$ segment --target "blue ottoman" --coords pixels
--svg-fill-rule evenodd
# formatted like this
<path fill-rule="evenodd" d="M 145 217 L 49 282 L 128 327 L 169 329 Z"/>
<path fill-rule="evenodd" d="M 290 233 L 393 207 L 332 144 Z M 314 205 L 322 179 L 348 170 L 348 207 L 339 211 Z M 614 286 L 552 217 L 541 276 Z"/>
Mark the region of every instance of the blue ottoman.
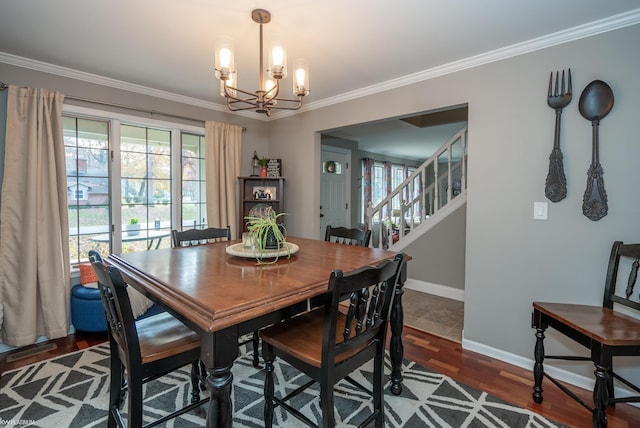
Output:
<path fill-rule="evenodd" d="M 100 332 L 107 331 L 106 317 L 103 309 L 99 290 L 96 288 L 88 288 L 79 284 L 72 287 L 71 294 L 71 320 L 76 330 L 87 332 Z M 142 315 L 137 319 L 141 319 L 164 312 L 162 308 L 154 304 Z"/>
<path fill-rule="evenodd" d="M 80 331 L 91 332 L 100 332 L 107 331 L 106 319 L 102 305 L 100 293 L 97 288 L 88 288 L 78 284 L 72 287 L 71 292 L 71 321 L 75 328 Z"/>

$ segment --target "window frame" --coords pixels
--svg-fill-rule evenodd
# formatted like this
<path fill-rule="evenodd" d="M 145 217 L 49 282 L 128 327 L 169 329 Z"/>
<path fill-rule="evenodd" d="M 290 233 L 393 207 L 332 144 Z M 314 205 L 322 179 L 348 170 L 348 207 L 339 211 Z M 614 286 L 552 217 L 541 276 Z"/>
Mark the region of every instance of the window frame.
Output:
<path fill-rule="evenodd" d="M 97 109 L 65 104 L 63 108 L 63 116 L 75 118 L 107 122 L 109 139 L 108 144 L 109 157 L 108 168 L 109 198 L 109 227 L 111 231 L 110 252 L 122 252 L 122 233 L 124 228 L 122 221 L 121 167 L 120 150 L 121 137 L 120 130 L 121 125 L 128 125 L 156 129 L 171 132 L 171 197 L 172 201 L 171 212 L 171 229 L 181 229 L 182 219 L 182 158 L 181 137 L 182 133 L 204 136 L 205 132 L 204 123 L 202 127 L 155 119 L 147 118 L 120 113 Z M 79 263 L 75 260 L 71 260 L 72 269 Z M 80 255 L 80 263 L 85 262 L 86 258 Z"/>

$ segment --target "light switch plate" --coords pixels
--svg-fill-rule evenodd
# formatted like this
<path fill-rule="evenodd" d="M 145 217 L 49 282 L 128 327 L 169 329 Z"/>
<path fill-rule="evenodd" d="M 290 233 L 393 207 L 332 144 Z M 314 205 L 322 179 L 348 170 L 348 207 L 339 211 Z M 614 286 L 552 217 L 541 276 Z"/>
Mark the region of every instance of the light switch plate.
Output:
<path fill-rule="evenodd" d="M 548 203 L 546 202 L 534 202 L 534 206 L 533 219 L 536 220 L 547 220 L 548 218 Z"/>

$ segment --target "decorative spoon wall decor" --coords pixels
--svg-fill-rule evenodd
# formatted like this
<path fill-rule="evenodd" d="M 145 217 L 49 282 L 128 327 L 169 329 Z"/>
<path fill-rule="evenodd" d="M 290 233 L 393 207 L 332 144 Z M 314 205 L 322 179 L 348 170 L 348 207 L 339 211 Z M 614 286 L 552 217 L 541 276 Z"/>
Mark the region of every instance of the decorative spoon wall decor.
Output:
<path fill-rule="evenodd" d="M 569 104 L 572 98 L 572 88 L 571 71 L 569 68 L 568 73 L 568 80 L 567 89 L 565 92 L 565 73 L 563 69 L 562 74 L 562 78 L 561 89 L 559 93 L 559 74 L 556 70 L 555 91 L 552 91 L 553 83 L 553 72 L 551 72 L 549 83 L 547 101 L 548 105 L 556 111 L 555 125 L 554 145 L 551 153 L 549 157 L 549 169 L 545 184 L 545 196 L 553 202 L 558 202 L 565 198 L 567 193 L 566 180 L 563 165 L 563 155 L 560 146 L 560 134 L 561 116 L 563 108 Z"/>
<path fill-rule="evenodd" d="M 604 82 L 600 80 L 594 80 L 585 87 L 580 97 L 579 104 L 579 110 L 582 116 L 592 122 L 592 162 L 587 173 L 587 186 L 583 198 L 583 214 L 591 220 L 596 221 L 606 216 L 608 212 L 607 195 L 604 187 L 603 174 L 603 169 L 599 161 L 599 148 L 598 129 L 600 121 L 603 118 L 611 111 L 614 103 L 614 97 L 612 89 Z"/>

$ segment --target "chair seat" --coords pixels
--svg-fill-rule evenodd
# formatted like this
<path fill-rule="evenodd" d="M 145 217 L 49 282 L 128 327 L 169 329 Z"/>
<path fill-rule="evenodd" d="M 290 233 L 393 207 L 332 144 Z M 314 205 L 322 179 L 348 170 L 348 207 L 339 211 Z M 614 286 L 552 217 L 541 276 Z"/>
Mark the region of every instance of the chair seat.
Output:
<path fill-rule="evenodd" d="M 142 319 L 136 322 L 136 327 L 138 334 L 142 362 L 146 363 L 162 359 L 200 347 L 200 340 L 199 335 L 168 313 L 165 312 L 154 316 Z"/>
<path fill-rule="evenodd" d="M 305 313 L 288 320 L 269 327 L 260 331 L 260 336 L 263 341 L 306 363 L 319 368 L 321 364 L 322 350 L 322 341 L 317 339 L 323 337 L 324 309 L 323 307 Z M 336 355 L 335 364 L 339 363 L 356 354 L 369 345 L 369 341 L 349 352 Z M 336 329 L 335 344 L 341 343 L 344 339 L 342 330 Z M 337 317 L 337 325 L 344 325 L 347 316 L 340 311 Z M 350 337 L 354 337 L 356 332 L 352 331 Z"/>
<path fill-rule="evenodd" d="M 613 346 L 629 346 L 640 345 L 640 320 L 613 310 L 600 306 L 539 302 L 534 302 L 533 307 L 542 313 L 559 320 L 573 329 L 602 344 Z"/>

